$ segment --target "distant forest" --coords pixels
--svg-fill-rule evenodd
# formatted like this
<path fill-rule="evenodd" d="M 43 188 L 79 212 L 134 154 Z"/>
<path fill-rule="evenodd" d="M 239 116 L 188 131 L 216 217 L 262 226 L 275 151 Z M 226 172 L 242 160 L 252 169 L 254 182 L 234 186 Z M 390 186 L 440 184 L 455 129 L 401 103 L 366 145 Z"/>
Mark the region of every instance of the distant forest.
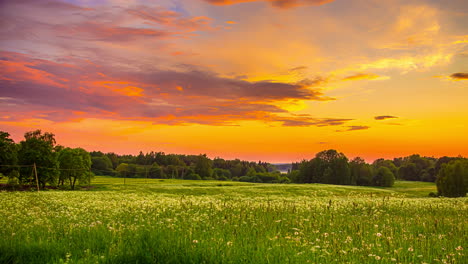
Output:
<path fill-rule="evenodd" d="M 431 196 L 459 197 L 466 196 L 468 185 L 468 159 L 461 157 L 423 157 L 417 154 L 392 160 L 378 159 L 369 164 L 359 157 L 349 160 L 344 154 L 332 149 L 319 152 L 311 159 L 291 164 L 291 169 L 286 173 L 281 173 L 275 165 L 261 161 L 255 162 L 236 159 L 226 160 L 218 157 L 211 159 L 203 154 L 197 155 L 167 154 L 163 152 L 141 152 L 137 155 L 122 155 L 97 151 L 88 152 L 81 148 L 69 148 L 56 144 L 54 134 L 38 130 L 25 133 L 23 140 L 16 144 L 7 132 L 0 131 L 0 177 L 8 177 L 8 187 L 36 185 L 38 189 L 48 186 L 75 189 L 76 184 L 89 184 L 95 174 L 126 178 L 144 178 L 237 181 L 264 183 L 319 183 L 345 185 L 392 187 L 395 180 L 436 182 L 438 193 L 431 193 Z"/>

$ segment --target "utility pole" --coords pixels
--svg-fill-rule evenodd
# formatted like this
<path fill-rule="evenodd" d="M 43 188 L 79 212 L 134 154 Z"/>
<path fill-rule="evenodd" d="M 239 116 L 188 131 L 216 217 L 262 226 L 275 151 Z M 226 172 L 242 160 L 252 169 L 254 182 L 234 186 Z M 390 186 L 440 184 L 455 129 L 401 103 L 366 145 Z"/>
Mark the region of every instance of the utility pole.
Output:
<path fill-rule="evenodd" d="M 40 189 L 39 188 L 38 177 L 37 172 L 36 165 L 34 162 L 33 168 L 36 180 L 37 191 L 39 192 Z"/>

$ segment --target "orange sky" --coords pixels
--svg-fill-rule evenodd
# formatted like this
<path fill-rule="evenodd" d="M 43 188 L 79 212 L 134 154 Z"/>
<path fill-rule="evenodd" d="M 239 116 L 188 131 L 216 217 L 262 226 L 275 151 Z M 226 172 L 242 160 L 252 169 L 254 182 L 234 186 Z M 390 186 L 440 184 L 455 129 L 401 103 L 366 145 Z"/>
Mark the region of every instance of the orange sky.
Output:
<path fill-rule="evenodd" d="M 289 162 L 313 157 L 317 151 L 333 148 L 343 152 L 349 157 L 361 156 L 370 161 L 379 157 L 390 158 L 417 153 L 428 156 L 459 155 L 468 156 L 468 30 L 468 3 L 460 0 L 447 1 L 425 0 L 408 1 L 258 0 L 164 0 L 160 1 L 86 0 L 52 1 L 14 0 L 0 2 L 0 129 L 9 132 L 16 141 L 21 141 L 24 132 L 37 129 L 55 133 L 59 144 L 91 150 L 137 154 L 140 150 L 190 154 L 206 153 L 211 157 L 236 158 L 277 162 Z"/>

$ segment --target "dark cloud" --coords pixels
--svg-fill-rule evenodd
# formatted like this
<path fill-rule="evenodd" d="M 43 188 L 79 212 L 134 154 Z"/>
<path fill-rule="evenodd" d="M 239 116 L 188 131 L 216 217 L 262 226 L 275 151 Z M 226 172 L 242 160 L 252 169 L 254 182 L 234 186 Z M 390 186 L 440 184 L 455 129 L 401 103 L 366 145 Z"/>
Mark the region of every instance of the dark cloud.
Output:
<path fill-rule="evenodd" d="M 310 116 L 303 116 L 299 117 L 291 117 L 287 119 L 279 119 L 275 121 L 279 121 L 283 122 L 283 126 L 315 126 L 319 127 L 330 126 L 335 126 L 342 125 L 347 122 L 354 120 L 352 119 L 347 119 L 325 118 L 314 118 Z"/>
<path fill-rule="evenodd" d="M 468 79 L 468 73 L 454 73 L 450 75 L 451 78 L 460 80 L 464 80 Z"/>
<path fill-rule="evenodd" d="M 336 130 L 336 132 L 344 132 L 353 131 L 362 130 L 366 130 L 370 128 L 369 126 L 347 126 L 346 129 L 340 130 Z"/>
<path fill-rule="evenodd" d="M 377 120 L 383 120 L 390 119 L 399 118 L 395 116 L 385 115 L 381 115 L 383 116 L 375 116 L 374 119 Z"/>

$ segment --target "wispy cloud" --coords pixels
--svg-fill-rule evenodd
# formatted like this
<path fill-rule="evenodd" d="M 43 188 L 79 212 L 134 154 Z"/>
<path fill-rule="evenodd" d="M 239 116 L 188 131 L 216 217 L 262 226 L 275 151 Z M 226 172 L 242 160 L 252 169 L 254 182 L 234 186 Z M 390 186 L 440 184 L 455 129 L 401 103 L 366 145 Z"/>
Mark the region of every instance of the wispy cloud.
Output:
<path fill-rule="evenodd" d="M 346 128 L 341 130 L 336 130 L 336 132 L 347 132 L 351 131 L 366 130 L 370 128 L 369 126 L 346 126 Z"/>
<path fill-rule="evenodd" d="M 229 5 L 242 3 L 255 2 L 268 2 L 273 6 L 279 8 L 285 8 L 283 9 L 290 8 L 299 6 L 314 5 L 321 5 L 332 2 L 335 0 L 203 0 L 211 4 L 216 5 Z"/>
<path fill-rule="evenodd" d="M 374 118 L 375 120 L 379 120 L 394 119 L 399 117 L 388 115 L 383 115 L 381 116 L 375 116 Z"/>
<path fill-rule="evenodd" d="M 346 77 L 341 80 L 346 81 L 364 80 L 377 80 L 388 79 L 388 77 L 384 76 L 380 76 L 376 74 L 370 73 L 360 73 L 352 75 Z"/>

